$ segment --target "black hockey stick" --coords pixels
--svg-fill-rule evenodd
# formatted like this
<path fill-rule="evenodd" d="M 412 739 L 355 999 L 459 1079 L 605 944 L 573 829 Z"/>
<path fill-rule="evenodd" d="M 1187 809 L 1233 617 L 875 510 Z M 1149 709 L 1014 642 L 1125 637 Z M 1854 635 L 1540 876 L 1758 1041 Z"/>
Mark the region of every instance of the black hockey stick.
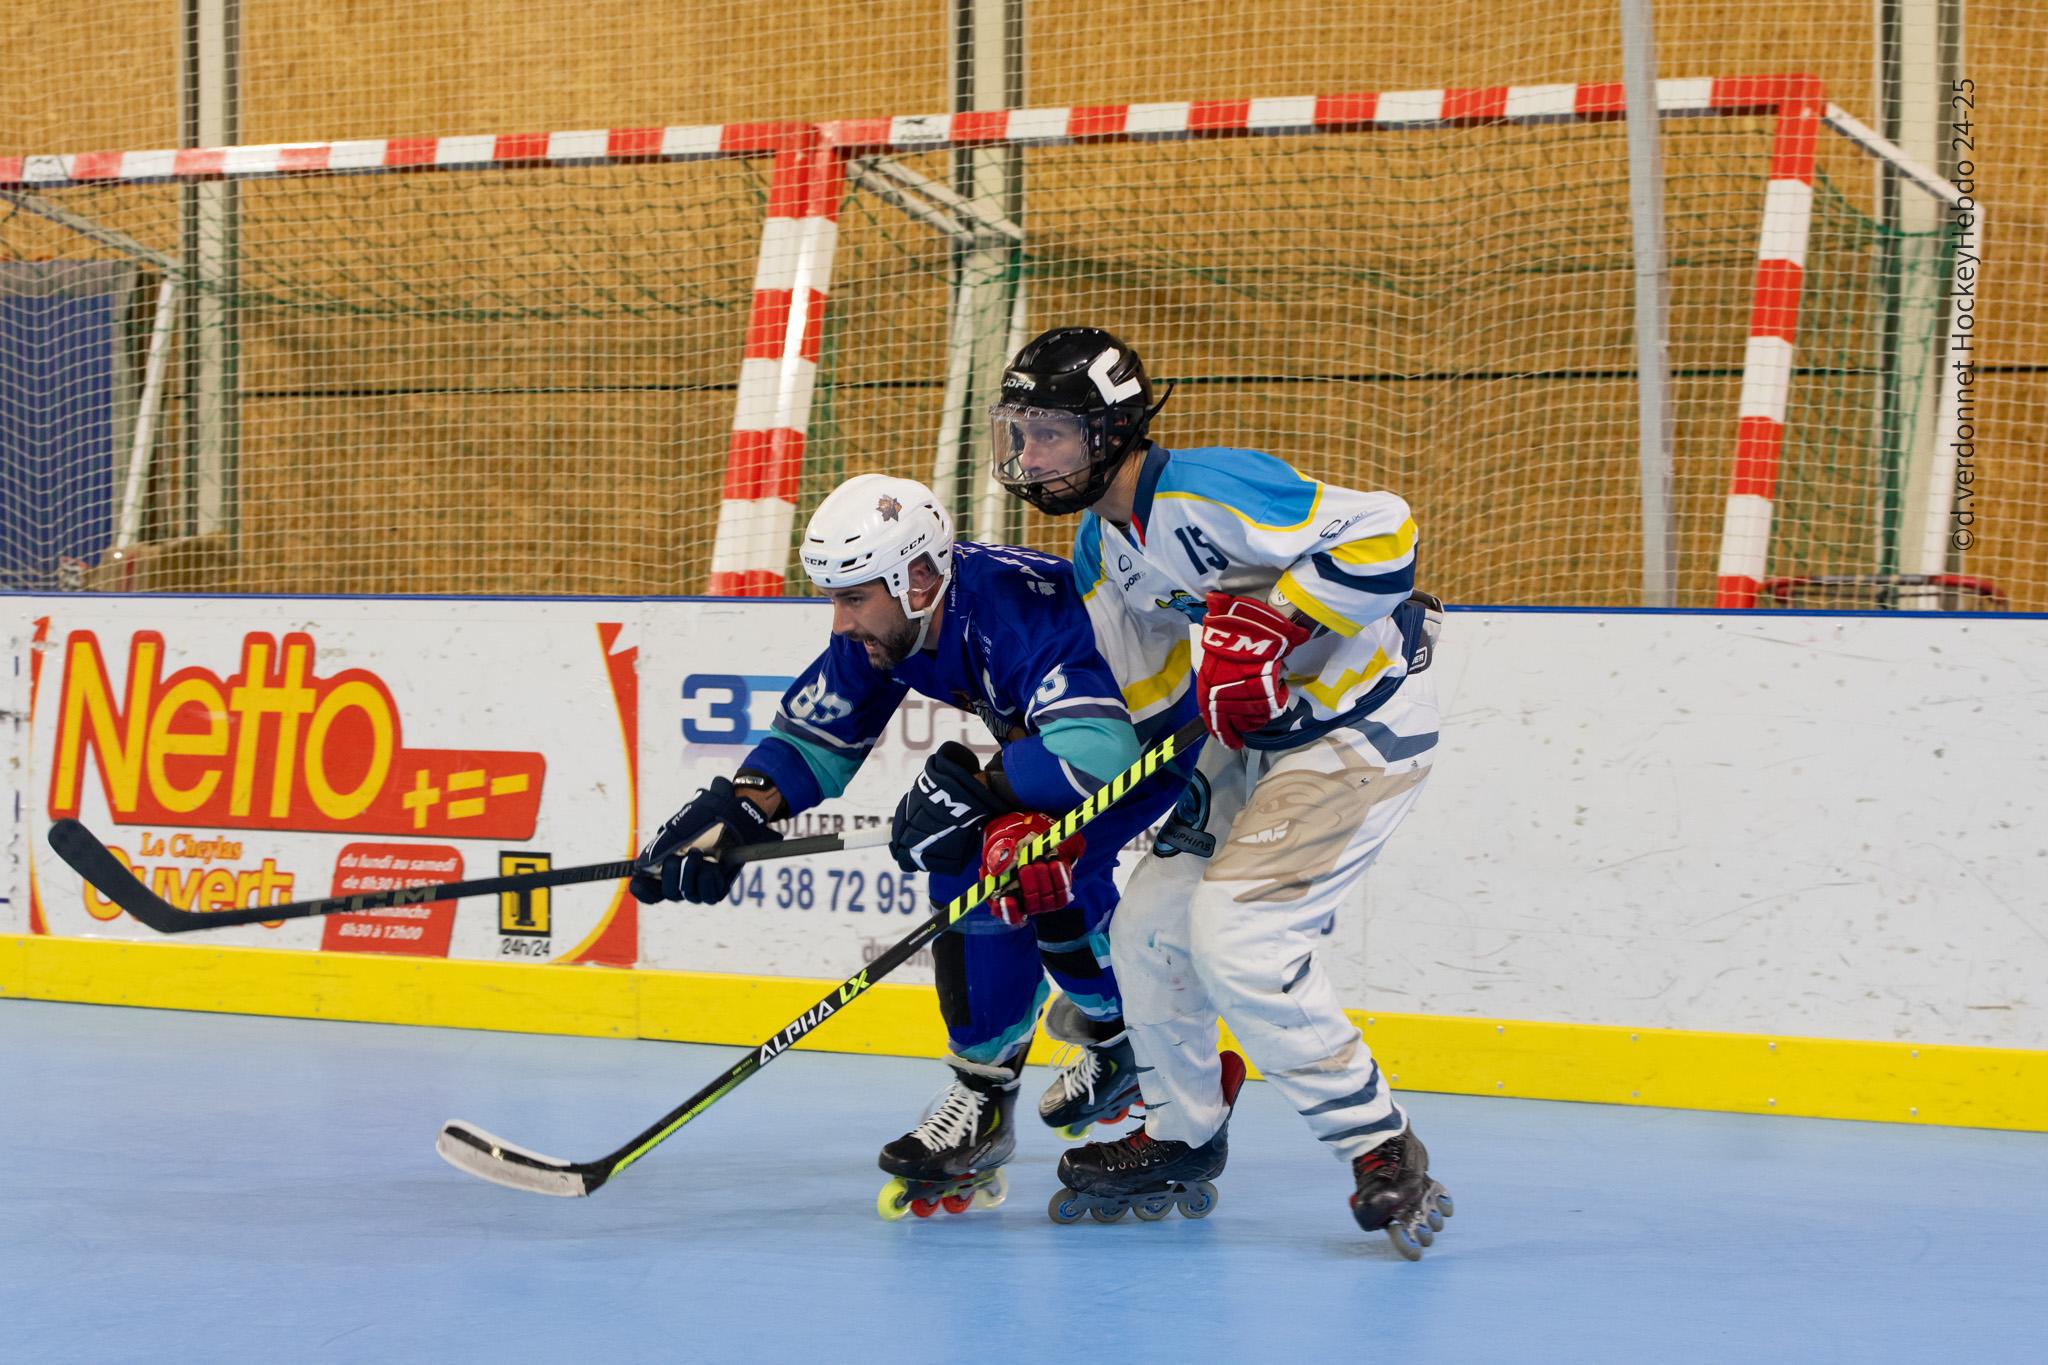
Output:
<path fill-rule="evenodd" d="M 218 911 L 181 910 L 151 890 L 83 824 L 71 818 L 53 822 L 47 840 L 60 857 L 109 900 L 153 931 L 171 934 L 429 903 L 453 899 L 627 878 L 638 869 L 637 861 L 626 860 L 433 885 L 397 887 L 326 898 Z M 723 863 L 731 865 L 874 846 L 888 841 L 888 830 L 878 829 L 849 835 L 823 835 L 733 847 L 720 856 Z"/>
<path fill-rule="evenodd" d="M 1016 881 L 1015 867 L 999 876 L 983 877 L 852 977 L 843 982 L 795 1020 L 743 1056 L 732 1067 L 617 1150 L 592 1162 L 569 1162 L 525 1149 L 460 1120 L 444 1124 L 435 1146 L 440 1155 L 459 1170 L 511 1188 L 564 1197 L 588 1196 L 788 1049 L 989 898 L 1008 889 Z M 1019 851 L 1018 864 L 1039 860 L 1179 755 L 1203 733 L 1202 721 L 1193 719 L 1141 756 L 1139 761 L 1066 814 L 1045 834 L 1028 839 Z"/>

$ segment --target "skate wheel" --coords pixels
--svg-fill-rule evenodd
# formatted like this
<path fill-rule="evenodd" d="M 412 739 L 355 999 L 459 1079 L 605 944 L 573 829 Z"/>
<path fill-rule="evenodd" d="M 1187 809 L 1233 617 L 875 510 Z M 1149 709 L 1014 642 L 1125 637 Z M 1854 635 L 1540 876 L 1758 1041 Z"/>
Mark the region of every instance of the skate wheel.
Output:
<path fill-rule="evenodd" d="M 919 1218 L 929 1218 L 939 1207 L 939 1203 L 933 1200 L 919 1199 L 913 1199 L 910 1203 L 911 1212 Z"/>
<path fill-rule="evenodd" d="M 879 1216 L 886 1221 L 898 1221 L 910 1212 L 910 1203 L 905 1182 L 899 1177 L 887 1183 L 878 1194 L 876 1205 Z"/>
<path fill-rule="evenodd" d="M 1444 1217 L 1448 1218 L 1453 1215 L 1454 1211 L 1453 1201 L 1448 1192 L 1439 1188 L 1436 1193 L 1436 1207 Z"/>
<path fill-rule="evenodd" d="M 1059 1136 L 1069 1141 L 1079 1141 L 1087 1136 L 1091 1124 L 1084 1122 L 1061 1127 L 1057 1131 Z"/>
<path fill-rule="evenodd" d="M 975 1208 L 990 1209 L 1000 1206 L 1006 1200 L 1008 1187 L 1005 1173 L 998 1169 L 972 1192 L 972 1203 Z"/>
<path fill-rule="evenodd" d="M 943 1196 L 939 1202 L 947 1214 L 957 1215 L 965 1212 L 972 1205 L 972 1195 L 963 1193 Z"/>
<path fill-rule="evenodd" d="M 1430 1207 L 1426 1213 L 1426 1220 L 1429 1227 L 1433 1232 L 1442 1230 L 1444 1226 L 1444 1219 L 1442 1214 L 1436 1207 Z"/>
<path fill-rule="evenodd" d="M 1096 1121 L 1101 1125 L 1112 1126 L 1124 1122 L 1130 1115 L 1130 1108 L 1128 1106 L 1112 1115 L 1106 1116 Z"/>
<path fill-rule="evenodd" d="M 1120 1207 L 1113 1210 L 1107 1210 L 1098 1206 L 1091 1206 L 1088 1210 L 1089 1216 L 1098 1223 L 1109 1224 L 1120 1221 L 1128 1210 L 1128 1206 Z"/>
<path fill-rule="evenodd" d="M 1411 1262 L 1422 1260 L 1424 1245 L 1408 1232 L 1410 1231 L 1399 1223 L 1391 1223 L 1385 1230 L 1390 1242 L 1399 1255 Z"/>
<path fill-rule="evenodd" d="M 1085 1207 L 1074 1192 L 1064 1187 L 1055 1192 L 1048 1204 L 1048 1215 L 1056 1224 L 1067 1225 L 1079 1221 L 1085 1211 Z"/>
<path fill-rule="evenodd" d="M 1435 1231 L 1425 1224 L 1412 1226 L 1411 1232 L 1415 1239 L 1425 1248 L 1432 1246 L 1435 1239 Z"/>
<path fill-rule="evenodd" d="M 1171 1195 L 1155 1195 L 1136 1200 L 1132 1206 L 1132 1211 L 1140 1221 L 1158 1221 L 1165 1218 L 1172 1212 L 1175 1202 Z"/>
<path fill-rule="evenodd" d="M 1210 1182 L 1201 1181 L 1188 1188 L 1177 1200 L 1182 1217 L 1193 1219 L 1205 1218 L 1213 1210 L 1217 1201 L 1216 1187 Z"/>

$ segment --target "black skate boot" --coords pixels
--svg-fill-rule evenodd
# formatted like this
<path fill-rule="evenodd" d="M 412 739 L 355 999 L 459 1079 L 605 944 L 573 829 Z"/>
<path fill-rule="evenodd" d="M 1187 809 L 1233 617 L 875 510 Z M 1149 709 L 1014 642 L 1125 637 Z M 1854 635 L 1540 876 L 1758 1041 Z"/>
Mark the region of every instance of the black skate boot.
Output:
<path fill-rule="evenodd" d="M 1093 1124 L 1114 1125 L 1130 1115 L 1134 1106 L 1141 1106 L 1136 1064 L 1128 1037 L 1121 1023 L 1102 1023 L 1089 1019 L 1061 995 L 1046 1015 L 1047 1033 L 1068 1046 L 1053 1084 L 1041 1096 L 1038 1107 L 1042 1121 L 1068 1139 L 1080 1139 Z"/>
<path fill-rule="evenodd" d="M 923 1121 L 905 1135 L 887 1144 L 880 1153 L 879 1167 L 894 1177 L 878 1194 L 877 1209 L 883 1219 L 893 1221 L 912 1213 L 923 1219 L 942 1208 L 949 1214 L 964 1213 L 970 1206 L 990 1208 L 1004 1202 L 1008 1182 L 1000 1168 L 1016 1150 L 1013 1116 L 1023 1058 L 1007 1066 L 987 1066 L 948 1056 L 956 1078 Z"/>
<path fill-rule="evenodd" d="M 1129 1209 L 1142 1221 L 1157 1221 L 1177 1207 L 1184 1218 L 1203 1218 L 1214 1209 L 1218 1194 L 1212 1180 L 1224 1170 L 1227 1160 L 1228 1112 L 1223 1126 L 1206 1142 L 1197 1147 L 1181 1141 L 1158 1141 L 1141 1127 L 1114 1142 L 1089 1144 L 1063 1154 L 1057 1170 L 1063 1186 L 1048 1203 L 1048 1214 L 1056 1223 L 1071 1224 L 1086 1214 L 1101 1223 L 1117 1222 Z M 1245 1077 L 1245 1063 L 1235 1052 L 1222 1052 L 1222 1092 L 1227 1107 L 1233 1107 Z"/>
<path fill-rule="evenodd" d="M 1352 1166 L 1357 1188 L 1348 1200 L 1358 1225 L 1366 1231 L 1385 1231 L 1396 1252 L 1409 1261 L 1419 1260 L 1454 1211 L 1451 1196 L 1429 1173 L 1427 1148 L 1407 1127 L 1357 1158 Z"/>

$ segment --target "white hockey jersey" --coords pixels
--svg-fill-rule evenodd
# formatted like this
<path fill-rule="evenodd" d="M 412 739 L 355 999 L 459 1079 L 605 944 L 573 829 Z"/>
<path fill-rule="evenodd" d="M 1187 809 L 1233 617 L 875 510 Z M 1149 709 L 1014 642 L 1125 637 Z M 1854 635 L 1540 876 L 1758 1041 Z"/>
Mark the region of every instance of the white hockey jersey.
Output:
<path fill-rule="evenodd" d="M 1190 689 L 1206 595 L 1213 590 L 1291 605 L 1326 628 L 1288 654 L 1286 680 L 1294 694 L 1289 711 L 1246 741 L 1255 748 L 1287 747 L 1372 709 L 1423 656 L 1425 612 L 1409 600 L 1415 581 L 1417 530 L 1405 501 L 1392 493 L 1356 491 L 1311 480 L 1268 453 L 1224 447 L 1171 451 L 1155 445 L 1144 454 L 1129 531 L 1085 512 L 1074 546 L 1075 580 L 1093 619 L 1098 645 L 1123 687 L 1129 711 L 1143 734 L 1154 718 L 1174 711 Z"/>

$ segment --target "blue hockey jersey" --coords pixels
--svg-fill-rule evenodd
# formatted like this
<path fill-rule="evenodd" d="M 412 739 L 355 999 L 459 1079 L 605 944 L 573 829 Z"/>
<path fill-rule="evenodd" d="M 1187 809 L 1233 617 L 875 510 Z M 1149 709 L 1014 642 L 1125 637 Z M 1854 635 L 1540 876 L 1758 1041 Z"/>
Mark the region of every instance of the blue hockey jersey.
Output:
<path fill-rule="evenodd" d="M 842 793 L 910 690 L 975 713 L 1002 746 L 1003 770 L 1016 796 L 1027 808 L 1057 814 L 1069 809 L 1141 756 L 1119 682 L 1097 648 L 1092 621 L 1076 590 L 1068 562 L 1029 550 L 956 542 L 935 649 L 922 651 L 886 672 L 875 669 L 861 646 L 837 635 L 786 692 L 766 737 L 740 765 L 771 778 L 794 814 Z"/>

